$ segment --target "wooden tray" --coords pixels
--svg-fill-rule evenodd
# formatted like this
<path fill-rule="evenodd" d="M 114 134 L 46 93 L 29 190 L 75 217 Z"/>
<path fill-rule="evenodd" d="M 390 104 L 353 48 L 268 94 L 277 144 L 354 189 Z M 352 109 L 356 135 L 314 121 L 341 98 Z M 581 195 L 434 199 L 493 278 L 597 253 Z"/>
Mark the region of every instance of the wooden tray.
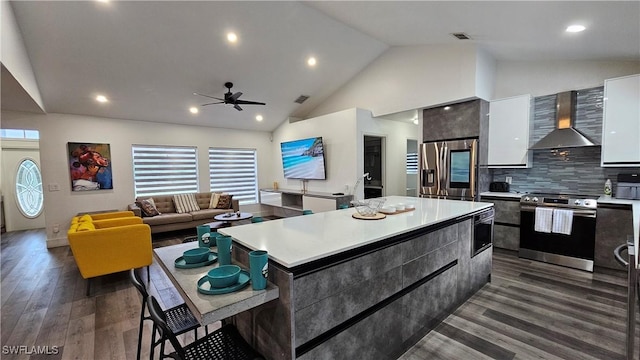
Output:
<path fill-rule="evenodd" d="M 414 211 L 415 209 L 414 207 L 413 209 L 397 210 L 395 212 L 391 213 L 385 213 L 383 214 L 390 215 L 394 215 L 407 212 Z"/>
<path fill-rule="evenodd" d="M 368 217 L 363 216 L 358 213 L 354 213 L 353 215 L 352 213 L 352 217 L 356 219 L 367 220 L 377 220 L 386 218 L 386 215 L 382 213 L 378 213 L 374 216 L 366 216 Z"/>

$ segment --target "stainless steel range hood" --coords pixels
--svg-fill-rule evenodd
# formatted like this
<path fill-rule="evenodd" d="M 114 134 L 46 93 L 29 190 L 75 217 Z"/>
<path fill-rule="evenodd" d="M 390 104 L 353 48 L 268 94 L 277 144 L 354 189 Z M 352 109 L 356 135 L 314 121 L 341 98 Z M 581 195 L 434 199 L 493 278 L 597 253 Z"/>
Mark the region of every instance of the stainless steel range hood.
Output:
<path fill-rule="evenodd" d="M 591 139 L 573 127 L 575 116 L 576 91 L 569 91 L 557 94 L 556 117 L 556 129 L 544 137 L 530 148 L 532 150 L 565 148 L 592 146 L 600 146 Z"/>

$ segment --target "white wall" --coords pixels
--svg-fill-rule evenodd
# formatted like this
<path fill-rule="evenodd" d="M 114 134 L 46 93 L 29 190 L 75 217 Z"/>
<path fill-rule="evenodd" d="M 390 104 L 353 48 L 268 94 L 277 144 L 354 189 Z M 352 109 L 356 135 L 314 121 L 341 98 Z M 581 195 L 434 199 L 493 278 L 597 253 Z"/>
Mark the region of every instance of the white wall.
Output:
<path fill-rule="evenodd" d="M 406 139 L 418 140 L 420 131 L 418 125 L 383 119 L 374 119 L 369 110 L 359 109 L 354 108 L 293 123 L 284 122 L 273 134 L 273 158 L 280 158 L 281 154 L 279 146 L 280 142 L 322 136 L 326 149 L 327 180 L 308 180 L 308 191 L 329 192 L 342 192 L 346 194 L 350 194 L 358 178 L 364 171 L 364 135 L 370 135 L 381 136 L 385 137 L 385 194 L 406 196 Z M 284 179 L 281 162 L 274 166 L 280 188 L 299 190 L 303 187 L 300 180 Z M 356 190 L 357 198 L 362 199 L 364 195 L 362 182 Z"/>
<path fill-rule="evenodd" d="M 594 87 L 603 86 L 605 79 L 640 73 L 640 61 L 589 61 L 579 60 L 577 61 L 552 61 L 542 62 L 512 61 L 498 61 L 496 65 L 495 90 L 491 99 L 497 99 L 526 94 L 534 96 L 547 95 L 569 90 L 576 90 Z"/>
<path fill-rule="evenodd" d="M 326 156 L 325 160 L 327 180 L 309 180 L 307 190 L 312 191 L 333 193 L 340 192 L 347 194 L 350 190 L 345 189 L 345 185 L 353 186 L 358 172 L 355 166 L 357 149 L 356 144 L 356 109 L 347 110 L 292 123 L 286 121 L 273 132 L 273 146 L 272 153 L 274 173 L 273 181 L 277 181 L 280 188 L 287 189 L 302 190 L 302 180 L 290 179 L 285 179 L 282 167 L 280 146 L 281 142 L 321 136 L 325 147 Z"/>
<path fill-rule="evenodd" d="M 406 196 L 407 177 L 406 170 L 407 139 L 418 140 L 421 127 L 413 124 L 383 119 L 374 119 L 369 111 L 361 109 L 357 109 L 357 123 L 358 143 L 357 164 L 359 171 L 358 175 L 362 174 L 364 167 L 364 135 L 371 135 L 385 137 L 385 145 L 384 192 L 385 196 L 397 195 L 400 196 Z M 358 189 L 358 195 L 361 200 L 363 197 L 363 190 L 361 186 Z"/>
<path fill-rule="evenodd" d="M 476 97 L 476 71 L 479 64 L 483 66 L 490 65 L 490 60 L 485 58 L 481 63 L 477 60 L 478 53 L 475 45 L 441 45 L 437 46 L 416 46 L 392 47 L 334 94 L 310 113 L 309 117 L 318 116 L 355 107 L 371 110 L 375 117 L 403 111 L 426 107 L 468 98 Z M 487 82 L 483 80 L 482 90 L 487 86 Z"/>
<path fill-rule="evenodd" d="M 62 114 L 41 115 L 29 113 L 2 111 L 2 128 L 35 129 L 40 131 L 41 164 L 45 191 L 45 211 L 48 246 L 66 245 L 66 229 L 71 218 L 80 212 L 111 209 L 123 210 L 134 201 L 133 176 L 131 146 L 135 144 L 194 146 L 198 147 L 199 179 L 199 188 L 201 192 L 209 191 L 208 174 L 208 147 L 226 147 L 253 148 L 257 149 L 259 183 L 259 187 L 267 187 L 273 180 L 272 144 L 269 133 L 145 122 Z M 78 192 L 71 193 L 70 177 L 67 160 L 67 142 L 84 142 L 107 143 L 111 145 L 113 180 L 114 190 Z M 48 191 L 48 184 L 59 184 L 60 191 Z M 55 235 L 52 231 L 54 224 L 60 224 L 61 232 Z"/>
<path fill-rule="evenodd" d="M 40 108 L 44 110 L 44 107 L 41 96 L 26 49 L 24 45 L 20 31 L 15 19 L 14 14 L 9 1 L 0 1 L 0 16 L 1 42 L 0 61 L 14 77 Z"/>

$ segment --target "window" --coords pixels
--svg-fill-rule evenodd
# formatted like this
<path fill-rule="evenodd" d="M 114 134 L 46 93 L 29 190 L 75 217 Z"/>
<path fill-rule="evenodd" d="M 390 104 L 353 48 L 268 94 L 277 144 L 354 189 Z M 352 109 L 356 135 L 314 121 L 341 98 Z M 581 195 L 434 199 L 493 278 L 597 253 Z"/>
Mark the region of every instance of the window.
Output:
<path fill-rule="evenodd" d="M 212 192 L 226 192 L 233 195 L 234 199 L 238 199 L 240 204 L 254 204 L 258 202 L 257 168 L 256 150 L 254 149 L 209 148 L 210 186 Z"/>
<path fill-rule="evenodd" d="M 407 153 L 406 158 L 406 173 L 409 174 L 417 174 L 418 172 L 418 154 L 416 153 Z"/>
<path fill-rule="evenodd" d="M 196 193 L 198 189 L 197 154 L 195 147 L 180 147 L 158 146 L 132 145 L 134 186 L 136 196 L 146 196 L 185 193 Z"/>
<path fill-rule="evenodd" d="M 0 129 L 0 137 L 4 138 L 23 139 L 30 139 L 39 140 L 39 131 L 37 130 L 10 129 L 9 129 Z"/>
<path fill-rule="evenodd" d="M 41 173 L 36 163 L 30 159 L 23 159 L 19 166 L 16 177 L 16 194 L 18 206 L 19 209 L 23 215 L 29 218 L 34 218 L 40 215 L 43 209 L 43 193 Z"/>

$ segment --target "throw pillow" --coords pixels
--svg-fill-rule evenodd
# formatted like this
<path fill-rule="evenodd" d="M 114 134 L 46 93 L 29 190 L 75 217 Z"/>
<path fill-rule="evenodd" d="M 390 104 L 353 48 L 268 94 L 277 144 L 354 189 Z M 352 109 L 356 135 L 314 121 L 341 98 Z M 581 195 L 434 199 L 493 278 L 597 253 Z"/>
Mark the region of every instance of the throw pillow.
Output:
<path fill-rule="evenodd" d="M 95 227 L 92 222 L 81 222 L 77 228 L 78 233 L 79 232 L 84 231 L 91 231 L 95 230 Z"/>
<path fill-rule="evenodd" d="M 174 195 L 173 199 L 177 214 L 178 213 L 185 213 L 193 211 L 196 211 L 200 210 L 195 197 L 195 194 L 191 193 L 192 194 L 182 194 Z"/>
<path fill-rule="evenodd" d="M 219 193 L 212 193 L 211 196 L 210 204 L 209 205 L 209 209 L 214 209 L 216 208 L 220 198 L 221 194 Z"/>
<path fill-rule="evenodd" d="M 136 203 L 141 210 L 143 217 L 151 217 L 155 216 L 160 215 L 160 212 L 158 211 L 152 198 L 147 198 L 149 199 L 142 200 Z"/>
<path fill-rule="evenodd" d="M 216 209 L 231 209 L 232 207 L 232 199 L 233 195 L 220 195 L 220 198 L 217 204 Z"/>

